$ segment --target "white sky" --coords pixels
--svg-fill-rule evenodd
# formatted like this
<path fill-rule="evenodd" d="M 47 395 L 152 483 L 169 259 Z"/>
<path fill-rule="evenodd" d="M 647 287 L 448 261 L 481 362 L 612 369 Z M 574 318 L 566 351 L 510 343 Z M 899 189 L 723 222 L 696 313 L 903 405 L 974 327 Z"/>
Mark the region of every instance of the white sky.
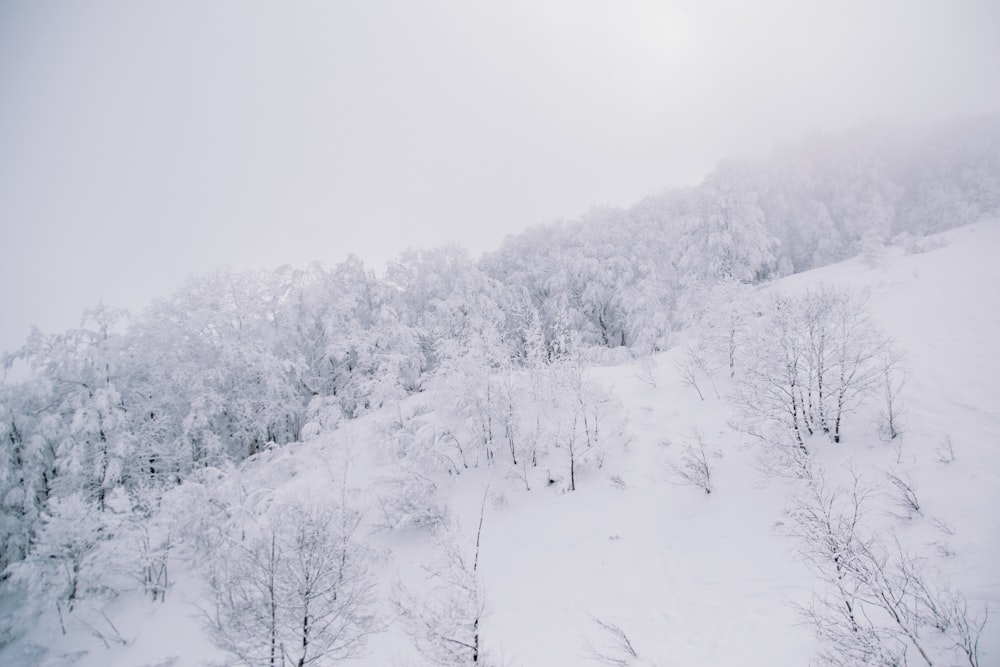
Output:
<path fill-rule="evenodd" d="M 811 130 L 833 131 L 877 119 L 921 122 L 958 114 L 1000 112 L 1000 3 L 993 0 L 885 0 L 733 2 L 462 1 L 274 2 L 175 0 L 168 2 L 0 2 L 0 351 L 19 346 L 33 323 L 50 332 L 77 325 L 81 310 L 103 300 L 135 310 L 178 286 L 186 276 L 220 267 L 251 268 L 339 261 L 352 251 L 377 270 L 403 248 L 455 241 L 477 254 L 531 224 L 578 216 L 593 204 L 627 205 L 666 186 L 695 184 L 722 158 L 764 155 L 777 140 L 792 141 Z"/>

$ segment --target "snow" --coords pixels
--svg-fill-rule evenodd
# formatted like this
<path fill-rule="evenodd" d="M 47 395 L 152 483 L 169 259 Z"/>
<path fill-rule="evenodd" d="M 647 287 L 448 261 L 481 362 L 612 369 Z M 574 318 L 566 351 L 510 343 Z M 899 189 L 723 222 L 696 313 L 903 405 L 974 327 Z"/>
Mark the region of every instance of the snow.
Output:
<path fill-rule="evenodd" d="M 545 469 L 561 477 L 562 451 L 554 451 L 535 473 L 529 492 L 499 466 L 436 479 L 470 548 L 484 492 L 489 489 L 482 535 L 481 573 L 489 610 L 482 627 L 484 647 L 496 664 L 530 667 L 587 664 L 591 648 L 601 650 L 607 643 L 594 618 L 622 627 L 646 664 L 780 667 L 807 664 L 818 644 L 795 607 L 807 604 L 817 583 L 787 533 L 788 509 L 800 483 L 762 471 L 758 450 L 728 425 L 733 408 L 707 391 L 705 402 L 679 380 L 674 367 L 680 348 L 655 356 L 655 387 L 641 379 L 640 363 L 591 369 L 592 376 L 612 388 L 628 415 L 630 440 L 605 454 L 604 466 L 581 472 L 576 492 L 566 492 L 564 482 L 546 484 Z M 843 444 L 814 441 L 815 457 L 832 476 L 842 475 L 847 464 L 876 482 L 888 471 L 911 477 L 922 501 L 922 516 L 902 520 L 882 511 L 876 519 L 960 587 L 972 603 L 1000 610 L 1000 408 L 1000 315 L 995 294 L 1000 281 L 1000 222 L 988 221 L 940 234 L 941 245 L 919 255 L 888 248 L 883 267 L 870 267 L 856 259 L 778 281 L 764 290 L 796 291 L 821 284 L 868 288 L 875 318 L 905 352 L 908 377 L 903 396 L 908 412 L 901 446 L 880 441 L 868 417 L 853 418 Z M 165 604 L 125 595 L 107 611 L 129 644 L 108 649 L 79 627 L 62 637 L 51 622 L 42 624 L 25 639 L 0 649 L 0 665 L 197 666 L 221 659 L 197 622 L 200 587 L 194 565 L 177 558 Z M 239 474 L 242 487 L 287 498 L 340 494 L 336 480 L 348 461 L 348 484 L 370 505 L 372 482 L 388 471 L 378 446 L 381 430 L 397 409 L 390 408 L 250 461 Z M 421 530 L 369 534 L 384 600 L 396 579 L 410 580 L 433 556 L 433 541 Z M 672 466 L 697 432 L 705 441 L 713 471 L 713 493 L 678 483 Z M 405 635 L 391 621 L 389 603 L 382 609 L 390 627 L 370 642 L 369 656 L 350 665 L 410 664 L 415 658 Z M 993 619 L 985 630 L 981 648 L 983 665 L 1000 661 L 1000 622 Z M 940 449 L 947 438 L 954 445 L 955 461 L 942 463 Z"/>

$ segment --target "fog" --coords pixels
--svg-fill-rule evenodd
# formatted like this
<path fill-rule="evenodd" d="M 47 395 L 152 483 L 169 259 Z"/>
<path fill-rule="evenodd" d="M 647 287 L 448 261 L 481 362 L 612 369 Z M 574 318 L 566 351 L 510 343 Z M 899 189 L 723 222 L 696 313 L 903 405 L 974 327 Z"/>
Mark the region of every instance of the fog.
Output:
<path fill-rule="evenodd" d="M 402 2 L 337 3 L 189 2 L 100 2 L 3 3 L 0 7 L 0 330 L 0 350 L 16 348 L 35 324 L 50 332 L 76 325 L 81 310 L 98 302 L 135 309 L 177 287 L 186 276 L 219 267 L 260 268 L 339 261 L 352 251 L 376 270 L 405 247 L 457 242 L 476 254 L 495 247 L 504 236 L 538 223 L 579 216 L 593 204 L 628 205 L 665 187 L 695 184 L 723 157 L 760 157 L 774 146 L 816 131 L 831 133 L 875 120 L 914 124 L 960 115 L 1000 112 L 1000 3 L 987 1 L 709 2 Z"/>

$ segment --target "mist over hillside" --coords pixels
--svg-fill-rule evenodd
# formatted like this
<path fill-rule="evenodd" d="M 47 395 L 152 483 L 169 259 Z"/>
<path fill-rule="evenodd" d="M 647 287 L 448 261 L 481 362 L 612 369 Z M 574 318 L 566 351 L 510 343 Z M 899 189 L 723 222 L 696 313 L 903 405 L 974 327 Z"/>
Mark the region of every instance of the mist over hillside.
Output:
<path fill-rule="evenodd" d="M 801 664 L 811 658 L 828 665 L 986 664 L 1000 652 L 995 623 L 985 616 L 1000 600 L 995 570 L 1000 540 L 983 499 L 996 500 L 997 377 L 987 343 L 1000 329 L 988 311 L 1000 208 L 1000 118 L 978 118 L 913 129 L 877 126 L 781 148 L 762 161 L 724 163 L 697 187 L 654 194 L 627 209 L 596 207 L 580 220 L 534 227 L 477 260 L 456 245 L 405 251 L 379 276 L 354 257 L 338 265 L 201 275 L 136 316 L 99 304 L 76 330 L 34 334 L 4 358 L 6 368 L 25 371 L 0 385 L 0 652 L 6 664 L 339 664 L 575 664 L 588 656 L 606 664 Z M 152 641 L 158 625 L 164 637 L 197 636 L 189 650 Z M 773 631 L 752 620 L 763 615 L 779 619 Z M 602 638 L 567 651 L 583 635 Z"/>

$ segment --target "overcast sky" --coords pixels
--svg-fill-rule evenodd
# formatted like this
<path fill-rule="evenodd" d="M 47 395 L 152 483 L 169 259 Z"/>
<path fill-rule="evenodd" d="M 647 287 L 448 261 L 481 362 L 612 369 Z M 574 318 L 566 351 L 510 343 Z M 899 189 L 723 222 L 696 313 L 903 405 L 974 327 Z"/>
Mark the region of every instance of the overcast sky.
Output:
<path fill-rule="evenodd" d="M 0 2 L 0 350 L 20 345 L 33 323 L 52 333 L 77 325 L 81 310 L 99 301 L 138 310 L 153 297 L 168 294 L 189 275 L 219 267 L 264 268 L 321 260 L 333 265 L 352 251 L 377 270 L 403 248 L 457 241 L 475 254 L 494 248 L 505 235 L 537 223 L 577 217 L 593 204 L 628 205 L 667 186 L 695 184 L 723 157 L 755 157 L 813 130 L 832 132 L 876 119 L 920 123 L 947 116 L 1000 111 L 1000 2 L 955 0 L 712 2 L 461 1 L 277 2 L 174 0 L 167 2 Z"/>

